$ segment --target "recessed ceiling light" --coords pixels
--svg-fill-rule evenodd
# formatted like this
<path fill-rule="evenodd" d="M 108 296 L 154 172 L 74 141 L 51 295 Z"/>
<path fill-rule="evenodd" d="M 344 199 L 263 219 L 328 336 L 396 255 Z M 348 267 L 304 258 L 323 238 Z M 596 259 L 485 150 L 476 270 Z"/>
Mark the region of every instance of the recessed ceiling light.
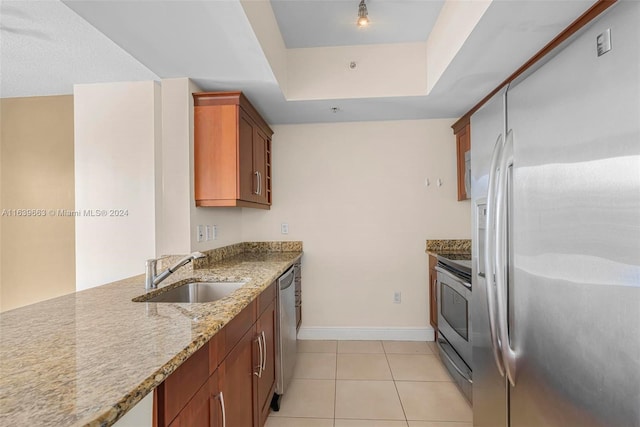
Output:
<path fill-rule="evenodd" d="M 367 6 L 366 5 L 365 0 L 361 0 L 358 7 L 358 13 L 357 26 L 361 28 L 364 27 L 368 26 L 369 22 Z"/>

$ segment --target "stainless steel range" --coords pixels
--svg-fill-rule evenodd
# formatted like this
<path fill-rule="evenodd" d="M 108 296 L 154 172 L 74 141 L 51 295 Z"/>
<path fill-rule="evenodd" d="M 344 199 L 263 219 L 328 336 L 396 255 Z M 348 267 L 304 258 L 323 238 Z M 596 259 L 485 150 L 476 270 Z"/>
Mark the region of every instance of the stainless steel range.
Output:
<path fill-rule="evenodd" d="M 436 267 L 437 273 L 438 322 L 438 346 L 441 358 L 446 367 L 466 397 L 472 401 L 472 376 L 471 363 L 472 359 L 471 326 L 470 312 L 472 291 L 471 276 L 472 271 L 470 254 L 443 254 L 437 256 L 438 262 Z"/>

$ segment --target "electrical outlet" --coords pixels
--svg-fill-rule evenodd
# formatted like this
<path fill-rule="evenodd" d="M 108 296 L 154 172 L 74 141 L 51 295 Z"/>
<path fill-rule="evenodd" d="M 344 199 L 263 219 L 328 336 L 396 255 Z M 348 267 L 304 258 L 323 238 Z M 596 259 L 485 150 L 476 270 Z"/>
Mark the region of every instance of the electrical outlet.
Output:
<path fill-rule="evenodd" d="M 205 240 L 208 241 L 212 240 L 212 226 L 210 225 L 206 225 L 205 228 Z"/>
<path fill-rule="evenodd" d="M 197 242 L 202 242 L 205 238 L 205 227 L 202 225 L 198 225 L 196 230 L 197 236 Z"/>
<path fill-rule="evenodd" d="M 289 232 L 289 228 L 288 223 L 282 223 L 281 226 L 281 234 L 288 234 Z"/>
<path fill-rule="evenodd" d="M 399 291 L 395 291 L 393 297 L 393 302 L 396 304 L 400 304 L 401 302 L 401 292 Z"/>

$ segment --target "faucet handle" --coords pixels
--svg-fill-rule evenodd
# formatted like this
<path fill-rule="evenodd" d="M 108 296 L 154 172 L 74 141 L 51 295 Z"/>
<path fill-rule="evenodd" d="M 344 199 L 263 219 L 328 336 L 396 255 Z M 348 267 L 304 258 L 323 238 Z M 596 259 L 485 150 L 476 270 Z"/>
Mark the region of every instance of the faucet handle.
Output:
<path fill-rule="evenodd" d="M 157 259 L 147 259 L 145 265 L 145 289 L 151 289 L 155 288 L 154 281 L 156 277 L 157 271 Z"/>

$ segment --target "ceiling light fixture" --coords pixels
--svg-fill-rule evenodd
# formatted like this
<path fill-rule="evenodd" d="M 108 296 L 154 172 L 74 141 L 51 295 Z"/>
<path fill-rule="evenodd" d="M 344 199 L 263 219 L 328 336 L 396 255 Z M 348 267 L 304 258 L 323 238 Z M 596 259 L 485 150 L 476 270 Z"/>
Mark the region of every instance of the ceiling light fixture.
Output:
<path fill-rule="evenodd" d="M 369 23 L 368 13 L 367 8 L 365 1 L 366 0 L 361 0 L 358 7 L 358 13 L 357 26 L 360 27 L 366 27 Z"/>

